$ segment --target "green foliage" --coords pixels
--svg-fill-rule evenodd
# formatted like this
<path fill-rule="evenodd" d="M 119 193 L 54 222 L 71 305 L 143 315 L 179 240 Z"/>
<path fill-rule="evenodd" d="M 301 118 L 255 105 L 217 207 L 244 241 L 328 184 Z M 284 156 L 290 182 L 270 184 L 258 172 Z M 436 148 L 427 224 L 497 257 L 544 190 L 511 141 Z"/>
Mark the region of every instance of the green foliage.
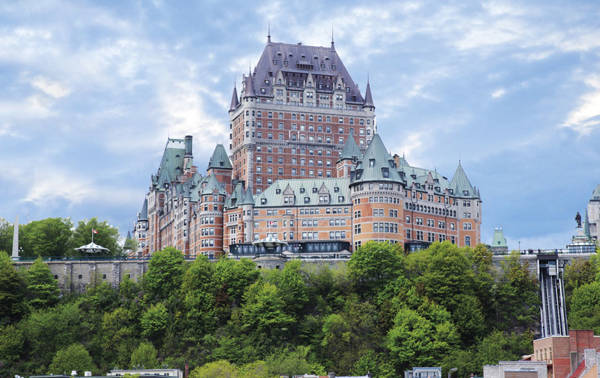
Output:
<path fill-rule="evenodd" d="M 402 273 L 403 263 L 402 252 L 400 246 L 395 244 L 368 242 L 353 253 L 348 263 L 350 278 L 353 282 L 358 292 L 367 296 L 383 289 L 387 284 L 395 279 Z"/>
<path fill-rule="evenodd" d="M 571 297 L 573 291 L 581 286 L 594 282 L 598 271 L 596 263 L 596 259 L 587 260 L 581 259 L 574 259 L 570 264 L 566 266 L 564 271 L 565 293 L 567 299 Z"/>
<path fill-rule="evenodd" d="M 76 343 L 58 351 L 53 359 L 49 369 L 52 374 L 70 374 L 71 371 L 75 370 L 80 374 L 85 371 L 90 371 L 94 372 L 96 369 L 91 357 L 83 345 Z"/>
<path fill-rule="evenodd" d="M 159 367 L 159 363 L 157 357 L 157 351 L 151 343 L 147 342 L 143 342 L 132 352 L 130 362 L 130 368 L 135 369 L 139 368 L 152 369 Z"/>
<path fill-rule="evenodd" d="M 60 350 L 62 356 L 75 342 L 84 345 L 98 371 L 135 366 L 167 366 L 183 369 L 187 362 L 196 376 L 273 377 L 284 374 L 334 371 L 340 375 L 363 375 L 368 372 L 378 377 L 401 377 L 404 368 L 416 365 L 434 365 L 459 368 L 459 377 L 481 372 L 482 364 L 515 357 L 531 352 L 531 330 L 535 330 L 537 319 L 537 283 L 516 257 L 510 257 L 500 271 L 492 267 L 490 251 L 485 247 L 459 248 L 449 243 L 435 243 L 427 250 L 404 255 L 398 247 L 385 243 L 367 243 L 346 263 L 331 267 L 290 262 L 281 270 L 261 271 L 249 260 L 220 259 L 215 263 L 202 256 L 192 263 L 186 263 L 179 251 L 169 247 L 155 254 L 139 283 L 125 278 L 116 289 L 105 282 L 90 286 L 86 292 L 55 298 L 55 288 L 46 287 L 52 281 L 44 262 L 36 261 L 30 271 L 16 272 L 8 255 L 0 254 L 0 302 L 31 305 L 21 307 L 22 312 L 4 316 L 0 331 L 0 376 L 45 374 Z M 597 289 L 588 282 L 573 290 L 571 322 L 595 322 Z M 8 315 L 7 307 L 0 307 Z"/>
<path fill-rule="evenodd" d="M 136 240 L 132 238 L 129 238 L 125 240 L 123 248 L 124 251 L 128 250 L 136 252 L 138 248 L 138 244 Z"/>
<path fill-rule="evenodd" d="M 20 226 L 19 230 L 21 250 L 20 255 L 24 257 L 45 256 L 64 256 L 66 252 L 71 252 L 72 240 L 72 230 L 73 224 L 69 219 L 59 218 L 47 218 L 39 221 L 33 221 L 27 224 Z"/>
<path fill-rule="evenodd" d="M 14 325 L 10 325 L 0 328 L 0 376 L 5 377 L 12 376 L 17 373 L 17 369 L 12 369 L 19 360 L 24 351 L 25 338 L 24 337 L 23 332 Z"/>
<path fill-rule="evenodd" d="M 516 331 L 523 331 L 527 329 L 538 320 L 540 300 L 539 297 L 539 289 L 537 281 L 529 271 L 529 266 L 527 262 L 520 264 L 518 252 L 513 252 L 502 265 L 503 272 L 496 285 L 496 300 L 494 305 L 496 316 L 496 328 L 501 330 Z"/>
<path fill-rule="evenodd" d="M 12 251 L 13 231 L 13 225 L 4 219 L 0 217 L 0 251 Z"/>
<path fill-rule="evenodd" d="M 289 376 L 309 374 L 324 375 L 326 370 L 321 365 L 308 362 L 309 352 L 310 348 L 302 346 L 298 346 L 295 350 L 286 350 L 273 354 L 267 358 L 266 363 L 270 375 L 275 376 Z"/>
<path fill-rule="evenodd" d="M 290 328 L 295 320 L 285 312 L 285 302 L 281 299 L 279 291 L 275 285 L 269 283 L 255 282 L 248 290 L 244 296 L 245 303 L 240 312 L 240 330 L 246 334 L 251 344 L 259 351 L 265 351 L 272 347 L 280 345 L 286 341 L 290 335 Z"/>
<path fill-rule="evenodd" d="M 595 334 L 600 334 L 600 282 L 594 280 L 594 282 L 580 286 L 574 290 L 571 297 L 570 306 L 571 311 L 568 317 L 569 326 L 573 329 L 593 329 Z"/>
<path fill-rule="evenodd" d="M 26 274 L 27 280 L 28 304 L 33 308 L 37 309 L 52 306 L 58 303 L 60 291 L 58 285 L 47 264 L 46 265 L 40 257 L 31 265 Z"/>
<path fill-rule="evenodd" d="M 437 366 L 441 363 L 441 358 L 451 352 L 458 343 L 459 338 L 454 325 L 448 320 L 443 321 L 436 323 L 422 316 L 413 310 L 406 308 L 400 310 L 397 314 L 395 319 L 394 326 L 388 333 L 386 342 L 386 346 L 389 350 L 394 362 L 397 366 L 397 371 L 402 371 L 412 366 Z"/>
<path fill-rule="evenodd" d="M 120 256 L 122 251 L 122 247 L 118 244 L 119 234 L 118 229 L 109 225 L 106 221 L 100 222 L 95 217 L 87 221 L 79 221 L 77 226 L 73 233 L 71 247 L 66 255 L 71 256 L 78 256 L 81 254 L 73 249 L 84 245 L 89 244 L 92 240 L 92 229 L 96 230 L 98 233 L 94 235 L 94 243 L 98 244 L 110 250 L 108 252 L 95 254 L 99 256 Z"/>
<path fill-rule="evenodd" d="M 26 290 L 25 282 L 15 269 L 9 256 L 4 252 L 0 250 L 0 326 L 19 320 L 22 317 L 28 312 L 25 302 Z"/>
<path fill-rule="evenodd" d="M 157 301 L 164 300 L 171 296 L 175 293 L 179 291 L 182 281 L 185 268 L 183 254 L 178 250 L 172 247 L 168 247 L 160 251 L 154 253 L 149 263 L 148 271 L 144 277 L 144 287 L 150 301 Z"/>
<path fill-rule="evenodd" d="M 150 305 L 150 308 L 145 311 L 141 319 L 142 335 L 154 341 L 158 341 L 164 334 L 167 328 L 169 321 L 169 315 L 167 309 L 163 303 Z"/>
<path fill-rule="evenodd" d="M 203 378 L 207 377 L 222 378 L 239 378 L 238 369 L 232 364 L 225 360 L 218 360 L 220 361 L 211 362 L 204 365 L 195 369 L 190 373 L 189 378 Z"/>

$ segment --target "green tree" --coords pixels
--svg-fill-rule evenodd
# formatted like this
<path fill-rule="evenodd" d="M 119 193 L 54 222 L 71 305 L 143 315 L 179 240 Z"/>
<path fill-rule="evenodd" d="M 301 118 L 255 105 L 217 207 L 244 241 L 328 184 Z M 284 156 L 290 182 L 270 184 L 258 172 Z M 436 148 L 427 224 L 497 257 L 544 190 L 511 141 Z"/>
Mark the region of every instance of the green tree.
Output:
<path fill-rule="evenodd" d="M 24 351 L 24 347 L 25 339 L 22 331 L 14 325 L 9 325 L 0 328 L 0 375 L 5 377 L 12 376 L 15 372 L 19 371 L 16 366 L 20 359 Z"/>
<path fill-rule="evenodd" d="M 518 252 L 513 252 L 502 264 L 502 273 L 496 285 L 494 307 L 496 315 L 495 327 L 500 330 L 522 332 L 533 328 L 538 320 L 539 312 L 539 289 L 537 281 L 530 271 L 528 262 L 521 263 Z"/>
<path fill-rule="evenodd" d="M 290 335 L 290 328 L 295 320 L 285 312 L 285 304 L 281 298 L 278 290 L 275 285 L 268 283 L 257 282 L 250 287 L 244 296 L 245 302 L 241 309 L 240 317 L 241 327 L 241 331 L 248 335 L 247 341 L 260 351 L 264 352 L 271 348 L 282 344 L 287 341 Z"/>
<path fill-rule="evenodd" d="M 0 217 L 0 251 L 12 251 L 13 233 L 14 230 L 13 225 L 6 220 Z"/>
<path fill-rule="evenodd" d="M 83 345 L 76 343 L 58 351 L 53 359 L 49 369 L 52 374 L 70 374 L 71 371 L 75 370 L 79 374 L 85 371 L 95 371 L 96 369 L 91 357 Z"/>
<path fill-rule="evenodd" d="M 229 362 L 225 360 L 218 360 L 220 361 L 211 362 L 197 368 L 193 370 L 190 374 L 189 378 L 203 378 L 207 377 L 222 378 L 238 378 L 238 369 L 233 365 Z"/>
<path fill-rule="evenodd" d="M 57 282 L 47 264 L 43 262 L 42 258 L 38 257 L 28 270 L 26 276 L 28 300 L 28 304 L 32 307 L 37 309 L 52 306 L 58 303 L 60 291 Z"/>
<path fill-rule="evenodd" d="M 130 368 L 134 369 L 138 368 L 153 369 L 159 367 L 159 363 L 157 357 L 157 351 L 151 343 L 147 342 L 143 342 L 132 352 L 130 362 Z"/>
<path fill-rule="evenodd" d="M 216 290 L 216 298 L 218 306 L 240 305 L 243 300 L 243 296 L 247 288 L 257 280 L 260 274 L 256 268 L 255 263 L 248 259 L 234 260 L 232 259 L 220 258 L 215 265 L 214 278 L 214 283 Z"/>
<path fill-rule="evenodd" d="M 286 263 L 283 270 L 271 270 L 268 281 L 276 285 L 282 298 L 285 303 L 286 312 L 291 315 L 300 314 L 309 300 L 308 289 L 306 285 L 301 267 L 302 263 L 296 260 Z"/>
<path fill-rule="evenodd" d="M 154 341 L 158 341 L 164 334 L 167 329 L 169 322 L 169 315 L 167 309 L 163 303 L 158 303 L 150 306 L 144 313 L 141 319 L 142 335 Z"/>
<path fill-rule="evenodd" d="M 22 256 L 26 257 L 41 256 L 64 256 L 71 253 L 71 246 L 72 230 L 73 224 L 69 219 L 59 218 L 48 218 L 38 221 L 33 221 L 20 227 L 19 233 L 22 234 L 21 240 Z"/>
<path fill-rule="evenodd" d="M 183 254 L 178 250 L 172 247 L 168 247 L 160 251 L 155 252 L 150 260 L 148 270 L 144 277 L 143 284 L 148 297 L 152 301 L 158 301 L 167 299 L 175 293 L 179 291 L 182 281 L 185 269 Z"/>
<path fill-rule="evenodd" d="M 325 370 L 321 365 L 308 362 L 310 347 L 299 346 L 294 350 L 286 350 L 270 355 L 266 360 L 269 374 L 273 376 L 291 376 L 309 374 L 325 375 Z"/>
<path fill-rule="evenodd" d="M 449 315 L 446 315 L 446 320 L 437 319 L 437 323 L 427 319 L 413 310 L 406 308 L 400 310 L 396 315 L 394 327 L 389 331 L 387 336 L 386 345 L 394 361 L 397 365 L 397 371 L 401 371 L 412 366 L 436 366 L 440 363 L 442 358 L 455 348 L 459 340 L 455 327 L 450 321 Z"/>
<path fill-rule="evenodd" d="M 596 279 L 596 275 L 598 271 L 595 261 L 596 259 L 587 260 L 581 259 L 574 259 L 571 263 L 566 266 L 564 272 L 565 280 L 565 294 L 568 302 L 574 290 L 584 285 L 591 283 Z"/>
<path fill-rule="evenodd" d="M 127 238 L 124 243 L 123 250 L 137 251 L 138 247 L 138 243 L 135 239 L 131 238 Z"/>
<path fill-rule="evenodd" d="M 98 244 L 108 249 L 108 251 L 106 252 L 95 254 L 101 256 L 117 256 L 121 255 L 122 249 L 118 243 L 119 235 L 118 229 L 109 225 L 106 221 L 100 222 L 95 217 L 87 221 L 79 221 L 77 226 L 73 233 L 71 247 L 67 255 L 72 256 L 77 256 L 82 255 L 73 248 L 76 248 L 88 244 L 92 241 L 92 230 L 96 230 L 98 234 L 94 234 L 94 243 Z"/>
<path fill-rule="evenodd" d="M 126 308 L 120 307 L 112 311 L 108 311 L 103 314 L 101 328 L 99 335 L 102 339 L 102 354 L 104 366 L 109 367 L 113 366 L 126 367 L 130 360 L 129 358 L 137 344 L 137 336 L 139 333 L 136 316 L 133 312 Z"/>
<path fill-rule="evenodd" d="M 57 350 L 64 348 L 76 342 L 81 341 L 86 333 L 82 313 L 79 308 L 78 303 L 72 302 L 53 307 L 36 311 L 18 324 L 18 328 L 22 331 L 26 339 L 28 353 L 36 368 L 48 366 Z"/>
<path fill-rule="evenodd" d="M 600 282 L 594 280 L 594 282 L 580 286 L 573 291 L 570 304 L 570 312 L 568 318 L 570 328 L 575 329 L 593 329 L 595 334 L 600 334 Z"/>
<path fill-rule="evenodd" d="M 4 252 L 0 250 L 0 326 L 17 321 L 27 313 L 27 307 L 25 303 L 26 291 L 26 285 L 21 275 L 17 273 L 9 256 Z"/>
<path fill-rule="evenodd" d="M 359 294 L 367 297 L 384 288 L 387 284 L 395 279 L 402 274 L 403 264 L 403 258 L 402 251 L 399 245 L 379 242 L 368 242 L 356 250 L 352 255 L 348 264 L 350 277 Z"/>
<path fill-rule="evenodd" d="M 214 281 L 214 264 L 208 260 L 207 256 L 198 256 L 184 274 L 182 286 L 183 301 L 185 310 L 186 324 L 186 339 L 193 341 L 197 341 L 208 332 L 212 331 L 216 327 L 218 318 L 217 318 Z"/>

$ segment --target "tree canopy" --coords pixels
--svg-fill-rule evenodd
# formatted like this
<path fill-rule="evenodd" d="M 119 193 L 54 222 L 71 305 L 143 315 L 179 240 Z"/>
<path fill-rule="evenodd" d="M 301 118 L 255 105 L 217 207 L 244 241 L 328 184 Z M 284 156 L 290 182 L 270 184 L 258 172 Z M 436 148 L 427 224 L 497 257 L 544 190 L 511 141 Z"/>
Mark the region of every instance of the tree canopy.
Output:
<path fill-rule="evenodd" d="M 125 278 L 116 289 L 105 282 L 81 294 L 58 295 L 54 278 L 43 261 L 38 260 L 28 270 L 17 272 L 6 252 L 0 255 L 0 376 L 93 370 L 102 373 L 115 367 L 124 368 L 165 366 L 183 369 L 187 363 L 193 376 L 245 377 L 334 372 L 340 375 L 372 373 L 375 377 L 398 377 L 409 366 L 428 365 L 459 368 L 459 376 L 479 375 L 483 365 L 531 353 L 531 340 L 537 326 L 538 301 L 536 280 L 515 256 L 508 257 L 502 267 L 495 269 L 487 247 L 459 248 L 449 242 L 434 243 L 426 250 L 406 254 L 396 245 L 370 242 L 358 249 L 348 262 L 332 266 L 289 262 L 280 270 L 259 270 L 251 260 L 222 258 L 215 262 L 201 256 L 192 262 L 186 262 L 181 252 L 173 248 L 165 248 L 152 256 L 145 274 L 138 283 Z M 595 327 L 597 284 L 588 280 L 592 273 L 586 273 L 569 298 L 571 323 Z"/>

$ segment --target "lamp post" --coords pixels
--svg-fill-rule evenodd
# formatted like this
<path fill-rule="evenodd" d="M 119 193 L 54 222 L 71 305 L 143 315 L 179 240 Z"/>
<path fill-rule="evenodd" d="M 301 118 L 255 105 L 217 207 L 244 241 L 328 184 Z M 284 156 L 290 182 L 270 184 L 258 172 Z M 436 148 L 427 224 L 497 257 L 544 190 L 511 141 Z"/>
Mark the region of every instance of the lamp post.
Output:
<path fill-rule="evenodd" d="M 448 374 L 448 378 L 451 378 L 451 375 L 452 373 L 457 371 L 458 370 L 455 366 L 454 368 L 449 369 Z"/>

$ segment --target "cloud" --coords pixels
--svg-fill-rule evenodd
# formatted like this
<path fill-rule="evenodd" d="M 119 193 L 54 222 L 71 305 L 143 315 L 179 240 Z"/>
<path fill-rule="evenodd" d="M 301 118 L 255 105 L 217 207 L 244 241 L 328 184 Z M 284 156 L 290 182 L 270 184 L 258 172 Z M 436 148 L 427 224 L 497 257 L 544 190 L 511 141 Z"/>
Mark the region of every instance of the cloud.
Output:
<path fill-rule="evenodd" d="M 501 98 L 502 97 L 506 94 L 506 90 L 503 88 L 499 88 L 497 89 L 491 93 L 491 97 L 495 99 Z"/>
<path fill-rule="evenodd" d="M 600 126 L 600 75 L 592 75 L 587 77 L 584 81 L 587 86 L 593 88 L 594 90 L 584 94 L 580 98 L 578 102 L 578 106 L 568 114 L 567 118 L 562 126 L 565 127 L 570 128 L 582 135 L 588 135 Z"/>
<path fill-rule="evenodd" d="M 58 82 L 50 80 L 40 76 L 38 76 L 31 81 L 31 85 L 35 88 L 40 90 L 46 94 L 56 99 L 64 97 L 70 94 L 70 89 Z"/>

